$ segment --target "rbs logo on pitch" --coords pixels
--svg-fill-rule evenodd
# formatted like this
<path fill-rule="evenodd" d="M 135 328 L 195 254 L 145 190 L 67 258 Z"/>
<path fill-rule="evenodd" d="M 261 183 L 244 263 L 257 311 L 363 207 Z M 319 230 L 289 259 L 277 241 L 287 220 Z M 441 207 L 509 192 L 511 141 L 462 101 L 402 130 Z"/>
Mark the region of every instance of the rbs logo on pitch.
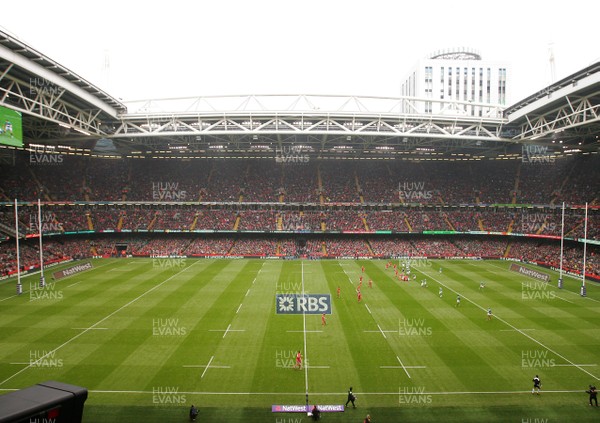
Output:
<path fill-rule="evenodd" d="M 277 314 L 331 314 L 331 299 L 329 294 L 307 294 L 303 295 L 297 294 L 276 294 L 276 306 Z"/>

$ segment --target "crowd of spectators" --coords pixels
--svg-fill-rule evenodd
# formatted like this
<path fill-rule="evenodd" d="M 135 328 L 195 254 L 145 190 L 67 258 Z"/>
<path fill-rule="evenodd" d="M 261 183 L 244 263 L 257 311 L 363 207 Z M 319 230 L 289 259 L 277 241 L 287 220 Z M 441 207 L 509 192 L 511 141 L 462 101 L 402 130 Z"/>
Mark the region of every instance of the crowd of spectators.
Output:
<path fill-rule="evenodd" d="M 323 219 L 323 213 L 288 211 L 283 211 L 279 213 L 278 218 L 280 223 L 279 230 L 290 231 L 308 231 L 308 232 L 321 230 L 321 223 Z"/>
<path fill-rule="evenodd" d="M 277 240 L 273 238 L 240 238 L 235 241 L 230 251 L 230 255 L 237 256 L 275 256 L 277 249 Z"/>
<path fill-rule="evenodd" d="M 519 160 L 497 161 L 441 162 L 312 160 L 301 165 L 287 165 L 270 160 L 232 159 L 163 160 L 155 159 L 109 159 L 63 155 L 61 162 L 51 165 L 30 160 L 29 154 L 16 154 L 14 166 L 0 165 L 0 176 L 2 183 L 0 198 L 8 202 L 15 198 L 25 201 L 41 200 L 60 201 L 156 201 L 278 202 L 282 197 L 285 202 L 318 203 L 322 197 L 324 202 L 340 202 L 361 203 L 361 198 L 368 203 L 416 203 L 428 205 L 489 204 L 525 203 L 530 204 L 582 204 L 594 201 L 599 195 L 597 181 L 600 177 L 598 157 L 571 157 L 559 159 L 545 166 L 524 163 Z"/>
<path fill-rule="evenodd" d="M 225 255 L 229 253 L 234 242 L 233 238 L 194 238 L 185 251 L 187 255 L 193 256 L 214 255 Z"/>
<path fill-rule="evenodd" d="M 178 238 L 167 238 L 161 237 L 159 238 L 155 238 L 146 243 L 139 250 L 132 251 L 133 255 L 138 255 L 156 257 L 177 256 L 181 256 L 185 255 L 187 247 L 190 244 L 191 240 Z"/>
<path fill-rule="evenodd" d="M 406 256 L 417 256 L 418 252 L 411 241 L 405 239 L 395 238 L 371 238 L 368 240 L 374 255 L 387 257 Z"/>
<path fill-rule="evenodd" d="M 357 179 L 353 169 L 339 162 L 324 164 L 319 168 L 322 182 L 322 192 L 325 202 L 344 202 L 359 203 L 359 195 L 356 183 Z"/>
<path fill-rule="evenodd" d="M 155 211 L 151 209 L 143 209 L 136 207 L 132 207 L 125 210 L 121 211 L 120 215 L 121 219 L 121 229 L 124 230 L 138 231 L 141 230 L 147 230 L 155 215 Z"/>
<path fill-rule="evenodd" d="M 282 182 L 282 165 L 264 167 L 255 162 L 250 162 L 247 166 L 247 170 L 244 179 L 242 191 L 244 202 L 279 202 L 280 193 L 280 189 Z"/>
<path fill-rule="evenodd" d="M 89 238 L 66 236 L 50 237 L 44 241 L 44 260 L 46 264 L 70 258 L 105 257 L 121 257 L 126 255 L 155 257 L 206 256 L 279 256 L 316 258 L 339 257 L 461 257 L 512 258 L 530 262 L 536 262 L 558 267 L 560 263 L 560 243 L 539 239 L 518 239 L 507 237 L 435 237 L 413 236 L 409 239 L 397 237 L 372 237 L 366 238 L 334 237 L 310 237 L 306 239 L 282 238 L 264 236 L 254 237 L 216 237 L 168 236 L 146 236 L 97 236 Z M 38 239 L 28 239 L 20 244 L 20 262 L 23 270 L 39 267 L 39 256 Z M 16 270 L 16 253 L 15 244 L 3 241 L 0 245 L 0 275 L 6 275 Z M 583 260 L 583 250 L 580 245 L 566 244 L 564 250 L 563 266 L 566 271 L 580 272 Z M 586 258 L 586 272 L 600 277 L 600 251 L 593 246 L 589 246 Z"/>
<path fill-rule="evenodd" d="M 342 209 L 329 209 L 326 205 L 319 211 L 300 211 L 263 209 L 248 210 L 225 208 L 210 208 L 192 205 L 149 205 L 144 207 L 121 204 L 113 207 L 106 205 L 89 207 L 62 205 L 43 206 L 42 217 L 42 233 L 56 233 L 92 230 L 98 232 L 219 230 L 224 231 L 238 230 L 243 231 L 273 231 L 277 230 L 301 232 L 338 231 L 360 232 L 373 231 L 387 231 L 419 233 L 425 231 L 456 231 L 460 232 L 481 231 L 520 233 L 553 236 L 560 236 L 562 229 L 561 209 L 548 209 L 472 207 L 447 208 L 403 207 L 388 210 Z M 564 233 L 567 238 L 584 238 L 585 222 L 585 211 L 580 208 L 566 211 Z M 19 229 L 22 234 L 38 233 L 38 207 L 28 206 L 19 208 Z M 600 238 L 600 210 L 595 209 L 588 212 L 587 239 L 596 239 Z M 4 226 L 6 234 L 14 228 L 14 209 L 6 206 L 0 209 L 0 228 Z M 237 218 L 240 224 L 235 226 Z"/>
<path fill-rule="evenodd" d="M 195 210 L 189 209 L 178 209 L 160 210 L 156 211 L 153 226 L 162 230 L 174 230 L 185 231 L 190 229 L 193 223 L 196 214 Z"/>
<path fill-rule="evenodd" d="M 237 215 L 235 211 L 227 209 L 210 209 L 199 211 L 198 213 L 194 229 L 199 230 L 233 230 Z"/>
<path fill-rule="evenodd" d="M 363 239 L 344 238 L 335 240 L 329 239 L 324 239 L 325 247 L 325 256 L 332 257 L 360 257 L 371 256 L 371 255 L 367 241 Z"/>
<path fill-rule="evenodd" d="M 366 219 L 369 230 L 373 231 L 380 230 L 388 230 L 400 232 L 410 232 L 409 228 L 407 225 L 406 213 L 403 211 L 383 210 L 385 211 L 372 211 L 366 212 Z"/>
<path fill-rule="evenodd" d="M 363 214 L 354 210 L 334 210 L 324 213 L 323 220 L 326 230 L 362 231 L 366 230 L 363 220 Z"/>
<path fill-rule="evenodd" d="M 302 252 L 302 248 L 298 246 L 298 244 L 295 240 L 290 238 L 285 238 L 287 239 L 282 239 L 278 240 L 278 246 L 277 255 L 281 256 L 292 257 L 296 257 L 304 254 Z"/>
<path fill-rule="evenodd" d="M 275 211 L 267 210 L 247 211 L 239 213 L 240 221 L 238 229 L 241 230 L 249 230 L 254 231 L 258 230 L 267 231 L 277 230 L 277 217 L 278 215 Z"/>
<path fill-rule="evenodd" d="M 223 159 L 174 160 L 106 159 L 65 155 L 54 164 L 31 160 L 29 154 L 16 153 L 14 166 L 0 164 L 0 201 L 0 230 L 7 237 L 16 223 L 11 201 L 50 201 L 42 210 L 42 229 L 45 234 L 82 231 L 107 232 L 183 231 L 286 231 L 305 232 L 336 231 L 365 232 L 370 231 L 419 232 L 428 231 L 488 231 L 560 236 L 562 229 L 561 210 L 549 206 L 591 204 L 587 224 L 587 239 L 600 239 L 600 213 L 597 202 L 600 197 L 600 163 L 597 157 L 569 157 L 541 165 L 514 160 L 502 161 L 413 162 L 409 161 L 312 160 L 301 164 L 281 164 L 273 160 Z M 503 256 L 557 263 L 556 244 L 515 242 L 513 238 L 484 240 L 446 239 L 442 240 L 356 239 L 309 238 L 300 246 L 296 238 L 145 239 L 134 238 L 127 242 L 127 249 L 117 248 L 115 239 L 105 238 L 86 241 L 59 237 L 47 240 L 48 259 L 125 254 L 159 255 L 230 254 L 238 255 L 377 256 L 412 255 Z M 569 238 L 584 238 L 584 209 L 567 207 L 563 234 Z M 19 207 L 19 233 L 31 235 L 38 232 L 37 206 L 33 204 Z M 3 242 L 0 246 L 1 272 L 14 269 L 14 250 Z M 565 255 L 565 262 L 575 270 L 580 266 L 581 248 L 570 246 Z M 25 244 L 23 255 L 24 263 L 34 263 L 40 258 Z M 498 207 L 490 204 L 543 204 L 547 207 Z M 588 266 L 596 272 L 598 257 L 592 254 Z M 104 204 L 62 204 L 74 201 L 99 202 Z M 201 201 L 211 204 L 172 204 L 173 200 L 190 203 Z M 269 205 L 243 204 L 264 202 L 273 203 Z"/>

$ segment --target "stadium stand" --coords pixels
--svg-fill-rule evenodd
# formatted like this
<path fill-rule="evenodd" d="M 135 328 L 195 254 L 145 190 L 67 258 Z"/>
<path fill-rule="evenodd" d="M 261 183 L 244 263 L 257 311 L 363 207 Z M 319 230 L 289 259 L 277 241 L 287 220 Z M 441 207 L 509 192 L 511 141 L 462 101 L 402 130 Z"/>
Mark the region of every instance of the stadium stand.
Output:
<path fill-rule="evenodd" d="M 313 161 L 300 165 L 286 165 L 264 160 L 114 160 L 67 155 L 62 162 L 47 166 L 28 163 L 26 154 L 17 154 L 14 166 L 0 165 L 3 206 L 0 210 L 0 229 L 7 237 L 14 233 L 14 216 L 11 201 L 30 202 L 19 207 L 19 232 L 33 237 L 38 233 L 37 198 L 43 201 L 42 229 L 46 237 L 44 259 L 48 261 L 97 256 L 141 255 L 146 256 L 188 256 L 373 257 L 424 256 L 437 257 L 483 257 L 510 258 L 556 266 L 559 259 L 558 240 L 562 229 L 561 204 L 566 201 L 564 235 L 572 241 L 584 237 L 584 202 L 590 203 L 586 238 L 600 241 L 600 188 L 594 183 L 600 176 L 598 158 L 570 157 L 544 167 L 527 165 L 519 161 L 432 162 Z M 487 234 L 528 234 L 539 238 L 509 237 L 464 238 L 456 235 L 441 239 L 413 237 L 428 232 Z M 565 251 L 565 265 L 576 272 L 581 271 L 582 254 L 581 243 L 571 241 Z M 10 243 L 2 242 L 0 248 L 3 276 L 15 271 L 15 249 Z M 40 266 L 35 244 L 25 241 L 21 258 L 24 269 Z M 588 247 L 587 271 L 594 276 L 599 272 L 597 244 Z M 217 238 L 198 237 L 189 234 L 222 232 Z M 339 237 L 339 233 L 353 233 L 354 237 Z M 412 234 L 409 239 L 399 238 L 400 234 Z M 256 234 L 250 237 L 237 236 L 248 232 Z M 161 236 L 170 233 L 168 240 Z"/>

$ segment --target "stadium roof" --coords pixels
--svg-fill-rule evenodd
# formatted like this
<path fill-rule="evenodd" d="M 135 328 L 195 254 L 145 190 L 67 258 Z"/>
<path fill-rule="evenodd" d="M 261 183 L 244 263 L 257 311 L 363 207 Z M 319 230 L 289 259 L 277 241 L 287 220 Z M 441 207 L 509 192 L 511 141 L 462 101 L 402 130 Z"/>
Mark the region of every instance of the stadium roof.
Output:
<path fill-rule="evenodd" d="M 566 144 L 574 145 L 580 142 L 584 145 L 595 144 L 598 150 L 598 136 L 600 132 L 600 61 L 575 73 L 520 101 L 505 110 L 505 114 L 508 119 L 510 125 L 518 129 L 518 134 L 514 139 L 525 140 L 531 140 L 537 143 L 546 142 L 555 143 L 561 141 Z"/>
<path fill-rule="evenodd" d="M 454 101 L 439 101 L 441 113 L 423 113 L 425 103 L 435 101 L 431 99 L 320 95 L 251 95 L 178 98 L 122 103 L 69 70 L 10 35 L 0 31 L 0 104 L 23 111 L 25 143 L 29 146 L 66 146 L 90 155 L 95 153 L 116 157 L 246 157 L 271 158 L 285 149 L 317 157 L 357 159 L 479 160 L 487 158 L 517 158 L 524 144 L 534 143 L 555 146 L 555 153 L 599 152 L 600 64 L 593 65 L 504 110 L 501 106 Z M 472 106 L 482 111 L 475 116 L 464 113 Z"/>
<path fill-rule="evenodd" d="M 36 138 L 42 134 L 51 139 L 58 135 L 65 138 L 70 135 L 64 129 L 72 129 L 82 134 L 103 135 L 105 131 L 101 122 L 116 119 L 118 115 L 125 112 L 126 108 L 122 103 L 73 72 L 9 34 L 0 30 L 0 104 L 25 113 L 25 134 L 30 141 L 41 141 Z M 50 130 L 50 134 L 44 133 Z"/>

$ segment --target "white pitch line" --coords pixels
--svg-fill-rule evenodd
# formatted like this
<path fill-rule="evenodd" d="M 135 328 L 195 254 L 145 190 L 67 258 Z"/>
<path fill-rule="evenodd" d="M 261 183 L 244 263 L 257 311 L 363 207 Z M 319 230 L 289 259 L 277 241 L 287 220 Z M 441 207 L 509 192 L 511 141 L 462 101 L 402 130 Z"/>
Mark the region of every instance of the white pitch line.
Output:
<path fill-rule="evenodd" d="M 241 303 L 236 311 L 236 314 L 238 314 L 242 306 L 242 305 Z"/>
<path fill-rule="evenodd" d="M 77 282 L 76 282 L 65 287 L 66 288 L 68 288 L 76 285 L 84 281 L 82 280 Z"/>
<path fill-rule="evenodd" d="M 511 324 L 510 323 L 494 314 L 494 318 L 498 320 L 524 336 L 545 349 L 554 354 L 563 360 L 577 368 L 588 375 L 592 377 L 596 380 L 600 380 L 600 378 L 589 372 L 582 367 L 577 365 L 552 349 L 548 347 L 541 342 Z M 441 282 L 430 274 L 427 274 L 430 278 L 454 293 L 458 295 L 458 292 L 449 287 L 445 284 Z M 461 295 L 462 298 L 471 303 L 480 309 L 486 312 L 486 309 L 463 295 Z M 425 275 L 423 271 L 420 272 Z"/>
<path fill-rule="evenodd" d="M 377 324 L 377 328 L 378 327 L 380 332 L 383 336 L 386 340 L 387 338 L 387 337 L 384 332 L 381 328 L 379 324 Z"/>
<path fill-rule="evenodd" d="M 303 333 L 304 353 L 304 359 L 306 363 L 308 359 L 307 354 L 307 344 L 306 321 L 306 313 L 303 307 L 303 327 L 304 335 Z M 306 406 L 308 406 L 309 391 L 308 372 L 308 366 L 304 366 L 305 386 L 305 390 Z M 305 293 L 304 272 L 304 266 L 303 268 L 304 261 L 301 261 L 301 279 L 302 293 L 302 297 L 305 298 Z"/>
<path fill-rule="evenodd" d="M 525 329 L 519 329 L 522 331 L 534 331 L 537 329 L 530 328 L 532 329 L 529 328 Z M 512 332 L 516 330 L 514 329 L 502 329 L 499 331 L 503 331 Z"/>
<path fill-rule="evenodd" d="M 369 333 L 382 333 L 380 332 L 389 333 L 396 333 L 399 331 L 393 330 L 365 330 L 362 332 Z"/>
<path fill-rule="evenodd" d="M 209 366 L 207 365 L 184 365 L 181 367 L 188 368 L 206 368 Z M 230 366 L 218 366 L 214 365 L 209 367 L 216 369 L 228 369 L 232 367 Z"/>
<path fill-rule="evenodd" d="M 554 364 L 554 365 L 550 367 L 571 367 L 576 366 L 574 367 L 580 366 L 591 367 L 595 367 L 598 365 L 596 364 Z"/>
<path fill-rule="evenodd" d="M 348 279 L 348 281 L 353 287 L 354 285 L 352 281 L 351 278 L 348 274 L 344 268 L 344 266 L 342 266 L 338 261 L 338 265 L 341 267 L 342 267 L 344 273 Z"/>
<path fill-rule="evenodd" d="M 398 356 L 396 356 L 397 359 L 400 364 L 410 380 L 411 377 L 407 370 L 406 366 L 404 366 L 404 365 Z"/>
<path fill-rule="evenodd" d="M 34 362 L 27 365 L 27 366 L 0 382 L 0 386 L 17 376 L 29 368 L 34 364 L 59 350 L 84 334 L 89 330 L 99 325 L 138 300 L 148 294 L 159 288 L 166 283 L 177 276 L 184 271 L 190 268 L 199 261 L 195 261 L 193 264 L 185 268 L 144 292 L 137 297 L 117 309 L 92 325 L 89 329 L 84 330 L 61 344 L 54 349 L 48 352 L 43 356 L 39 358 Z"/>
<path fill-rule="evenodd" d="M 202 373 L 201 378 L 203 378 L 206 372 L 210 366 L 211 363 L 214 358 L 214 356 L 211 356 L 211 357 L 208 363 L 205 368 L 204 372 Z"/>
<path fill-rule="evenodd" d="M 426 368 L 426 366 L 380 366 L 380 368 L 387 369 L 402 369 L 406 368 L 407 369 L 411 369 Z"/>
<path fill-rule="evenodd" d="M 250 291 L 250 289 L 248 289 L 245 295 L 247 297 Z"/>
<path fill-rule="evenodd" d="M 210 329 L 207 331 L 216 332 L 244 332 L 247 330 L 233 329 Z M 231 326 L 230 324 L 229 326 Z"/>
<path fill-rule="evenodd" d="M 191 391 L 179 391 L 178 394 L 197 395 L 241 396 L 298 396 L 304 394 L 303 392 L 213 392 Z M 531 390 L 524 390 L 522 391 L 495 391 L 473 392 L 463 392 L 459 391 L 453 392 L 424 392 L 418 394 L 425 395 L 438 395 L 442 396 L 447 395 L 495 395 L 518 394 L 527 394 L 531 395 Z M 107 394 L 132 394 L 136 395 L 143 394 L 152 394 L 152 391 L 140 390 L 89 390 L 90 393 Z M 581 395 L 582 391 L 580 388 L 579 390 L 544 390 L 543 394 L 560 394 L 571 393 Z M 358 395 L 396 396 L 400 393 L 396 392 L 354 392 Z M 345 392 L 314 392 L 313 395 L 319 396 L 336 395 L 338 396 L 347 394 Z M 15 388 L 0 388 L 0 392 L 10 392 L 20 390 Z M 216 368 L 216 366 L 211 366 L 211 368 Z"/>
<path fill-rule="evenodd" d="M 224 339 L 229 331 L 231 327 L 231 323 L 230 323 L 224 333 L 222 338 Z"/>
<path fill-rule="evenodd" d="M 311 366 L 307 366 L 305 367 L 310 367 L 312 369 L 328 369 L 331 367 L 329 366 L 315 366 L 309 365 Z"/>
<path fill-rule="evenodd" d="M 370 315 L 371 314 L 372 314 L 370 309 L 366 303 L 365 302 L 365 307 L 366 307 Z"/>
<path fill-rule="evenodd" d="M 557 295 L 554 296 L 559 299 L 567 302 L 572 304 L 576 304 L 573 302 L 568 300 L 561 297 Z"/>
<path fill-rule="evenodd" d="M 14 294 L 14 295 L 0 299 L 0 302 L 16 297 L 20 296 L 18 294 Z M 30 292 L 28 291 L 23 291 L 23 294 L 27 292 Z"/>
<path fill-rule="evenodd" d="M 91 327 L 87 328 L 71 328 L 74 330 L 107 330 L 110 328 L 94 327 Z"/>

